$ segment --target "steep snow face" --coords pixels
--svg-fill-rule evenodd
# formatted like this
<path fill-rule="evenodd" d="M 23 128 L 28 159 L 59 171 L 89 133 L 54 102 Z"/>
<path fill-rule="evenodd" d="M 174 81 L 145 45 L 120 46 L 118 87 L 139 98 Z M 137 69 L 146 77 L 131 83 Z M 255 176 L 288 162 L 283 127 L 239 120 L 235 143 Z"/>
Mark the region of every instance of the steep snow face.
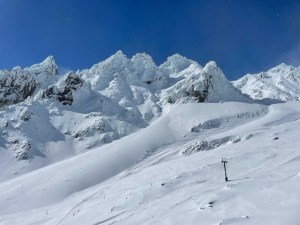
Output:
<path fill-rule="evenodd" d="M 95 65 L 90 69 L 81 71 L 82 78 L 86 80 L 91 83 L 92 89 L 99 92 L 103 90 L 108 87 L 111 81 L 118 77 L 123 79 L 130 85 L 141 86 L 153 91 L 159 90 L 169 85 L 169 74 L 164 73 L 162 70 L 157 67 L 150 56 L 144 53 L 139 53 L 135 55 L 129 60 L 121 51 L 119 51 L 106 60 Z"/>
<path fill-rule="evenodd" d="M 203 70 L 205 78 L 210 84 L 211 82 L 211 87 L 212 91 L 210 93 L 207 98 L 207 102 L 229 101 L 246 102 L 251 102 L 247 95 L 242 95 L 240 91 L 232 86 L 232 85 L 227 79 L 220 68 L 217 65 L 214 61 L 210 61 L 212 62 L 207 63 Z"/>
<path fill-rule="evenodd" d="M 131 58 L 132 68 L 133 69 L 135 74 L 138 79 L 139 80 L 131 81 L 129 82 L 133 84 L 139 84 L 142 80 L 143 82 L 150 81 L 156 76 L 158 68 L 152 59 L 152 57 L 144 53 L 138 53 Z"/>
<path fill-rule="evenodd" d="M 162 108 L 156 103 L 160 100 L 156 96 L 156 92 L 158 92 L 172 83 L 173 79 L 169 78 L 167 74 L 162 72 L 155 64 L 150 56 L 144 53 L 139 53 L 135 55 L 129 60 L 120 50 L 118 52 L 103 62 L 95 65 L 89 70 L 84 70 L 79 73 L 83 80 L 91 84 L 91 89 L 111 99 L 125 109 L 131 111 L 133 115 L 140 117 L 145 120 L 149 121 L 160 114 Z"/>
<path fill-rule="evenodd" d="M 282 100 L 282 101 L 299 100 L 300 98 L 300 67 L 296 68 L 285 64 L 281 64 L 265 72 L 262 72 L 258 74 L 248 74 L 241 78 L 233 82 L 234 86 L 240 89 L 244 93 L 249 95 L 255 99 L 261 99 L 268 98 Z"/>
<path fill-rule="evenodd" d="M 157 103 L 159 100 L 153 92 L 146 88 L 133 85 L 129 85 L 123 77 L 118 77 L 109 83 L 109 87 L 102 91 L 101 90 L 101 94 L 111 99 L 120 106 L 132 112 L 141 117 L 148 122 L 152 119 L 160 115 L 161 111 L 161 107 Z"/>
<path fill-rule="evenodd" d="M 21 67 L 15 67 L 11 70 L 0 70 L 0 108 L 6 105 L 9 105 L 24 101 L 26 98 L 31 97 L 40 90 L 47 87 L 58 79 L 58 68 L 53 57 L 49 55 L 42 63 L 34 65 L 30 67 L 22 69 Z"/>
<path fill-rule="evenodd" d="M 104 61 L 94 65 L 91 69 L 81 71 L 82 78 L 90 83 L 91 83 L 92 89 L 96 91 L 100 91 L 105 89 L 114 78 L 124 76 L 126 79 L 126 75 L 131 73 L 132 69 L 130 64 L 130 60 L 120 51 L 118 51 L 118 52 L 110 57 Z"/>
<path fill-rule="evenodd" d="M 159 68 L 166 71 L 166 73 L 170 74 L 170 77 L 176 77 L 181 76 L 180 72 L 186 69 L 191 65 L 197 63 L 182 56 L 178 54 L 175 54 L 171 56 L 166 59 L 168 60 L 161 65 L 160 64 Z M 200 66 L 199 66 L 200 68 L 202 67 Z"/>
<path fill-rule="evenodd" d="M 42 62 L 38 64 L 35 64 L 29 67 L 24 69 L 30 72 L 36 74 L 34 75 L 39 75 L 54 76 L 59 74 L 58 67 L 55 62 L 55 60 L 53 56 L 49 56 Z"/>
<path fill-rule="evenodd" d="M 182 80 L 178 82 L 173 86 L 165 90 L 163 90 L 161 94 L 162 104 L 182 102 L 184 103 L 189 102 L 210 102 L 229 101 L 252 102 L 248 97 L 244 95 L 229 82 L 226 78 L 221 70 L 216 63 L 211 61 L 203 68 L 199 67 L 194 68 L 191 73 L 190 73 Z M 192 65 L 185 70 L 190 71 Z"/>

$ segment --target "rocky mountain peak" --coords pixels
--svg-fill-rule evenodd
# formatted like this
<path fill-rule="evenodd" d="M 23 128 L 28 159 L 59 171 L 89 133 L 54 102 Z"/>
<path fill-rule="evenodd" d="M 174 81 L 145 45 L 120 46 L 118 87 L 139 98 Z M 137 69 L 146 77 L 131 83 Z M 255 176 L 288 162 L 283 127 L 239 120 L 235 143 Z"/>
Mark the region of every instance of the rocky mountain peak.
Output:
<path fill-rule="evenodd" d="M 40 63 L 36 64 L 24 69 L 30 72 L 35 74 L 36 75 L 40 75 L 42 74 L 50 76 L 53 75 L 55 76 L 60 74 L 59 73 L 58 67 L 53 56 L 48 56 L 47 58 Z"/>
<path fill-rule="evenodd" d="M 107 59 L 103 61 L 103 64 L 108 63 L 110 63 L 122 61 L 127 61 L 128 59 L 126 55 L 120 50 L 118 51 L 114 54 L 112 55 Z"/>
<path fill-rule="evenodd" d="M 18 103 L 23 101 L 29 97 L 34 96 L 39 90 L 47 87 L 58 79 L 59 72 L 58 71 L 58 67 L 53 56 L 49 56 L 42 62 L 31 66 L 24 69 L 18 66 L 15 67 L 11 70 L 6 70 L 0 71 L 0 108 L 4 106 Z"/>

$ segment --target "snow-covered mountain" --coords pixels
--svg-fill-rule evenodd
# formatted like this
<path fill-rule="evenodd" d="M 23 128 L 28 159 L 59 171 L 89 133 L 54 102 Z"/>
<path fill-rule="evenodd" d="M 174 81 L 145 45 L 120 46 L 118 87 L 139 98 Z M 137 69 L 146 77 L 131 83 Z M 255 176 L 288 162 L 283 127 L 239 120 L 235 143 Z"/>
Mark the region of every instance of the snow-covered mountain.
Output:
<path fill-rule="evenodd" d="M 53 57 L 49 57 L 41 63 L 24 69 L 17 67 L 10 71 L 6 70 L 1 71 L 1 89 L 3 111 L 0 111 L 0 118 L 2 122 L 0 146 L 8 151 L 18 159 L 30 159 L 35 160 L 35 156 L 43 156 L 45 165 L 83 152 L 89 149 L 108 143 L 148 126 L 151 121 L 161 115 L 163 108 L 173 103 L 235 101 L 246 102 L 253 101 L 244 95 L 229 82 L 215 62 L 209 62 L 203 69 L 198 63 L 177 54 L 168 58 L 166 62 L 159 66 L 155 64 L 150 56 L 144 53 L 139 53 L 129 59 L 120 50 L 118 52 L 102 62 L 95 64 L 92 68 L 63 75 L 58 74 L 58 68 Z M 63 151 L 62 156 L 57 157 L 56 151 Z M 62 148 L 73 149 L 71 150 L 58 150 Z"/>
<path fill-rule="evenodd" d="M 39 90 L 45 88 L 56 80 L 58 79 L 58 67 L 55 62 L 53 56 L 48 56 L 42 63 L 33 65 L 33 66 L 27 68 L 15 67 L 11 70 L 0 70 L 0 108 L 4 106 L 13 104 L 24 101 L 26 98 L 34 96 Z"/>
<path fill-rule="evenodd" d="M 299 102 L 282 103 L 269 106 L 231 102 L 229 103 L 202 103 L 176 104 L 168 107 L 161 117 L 147 127 L 129 136 L 112 143 L 21 176 L 17 175 L 26 169 L 26 164 L 36 165 L 33 162 L 19 161 L 20 167 L 9 167 L 11 160 L 0 164 L 1 180 L 5 174 L 9 180 L 0 183 L 0 225 L 15 224 L 21 225 L 36 224 L 44 225 L 55 224 L 93 225 L 98 224 L 120 224 L 124 225 L 141 224 L 200 224 L 206 225 L 217 224 L 226 225 L 245 224 L 254 225 L 261 224 L 268 225 L 299 225 L 300 195 L 299 191 L 300 175 L 299 153 L 300 141 L 299 137 L 300 107 Z M 229 182 L 224 181 L 222 158 L 226 158 Z M 65 151 L 68 147 L 60 145 Z"/>
<path fill-rule="evenodd" d="M 185 74 L 184 79 L 181 80 L 174 85 L 166 89 L 161 92 L 161 100 L 163 104 L 170 103 L 175 103 L 182 102 L 180 103 L 193 102 L 213 102 L 228 101 L 249 102 L 253 102 L 248 96 L 242 95 L 240 91 L 233 86 L 226 78 L 221 70 L 214 61 L 210 61 L 212 62 L 207 63 L 204 68 L 196 64 L 191 64 L 186 70 L 188 71 L 183 71 L 179 74 Z"/>
<path fill-rule="evenodd" d="M 266 105 L 266 101 L 253 100 L 231 84 L 215 62 L 209 62 L 203 67 L 196 62 L 176 54 L 167 58 L 166 62 L 157 66 L 149 55 L 140 52 L 129 59 L 120 51 L 86 70 L 61 74 L 52 55 L 41 63 L 23 69 L 18 67 L 0 72 L 0 225 L 15 224 L 21 225 L 36 224 L 44 225 L 55 224 L 93 225 L 106 224 L 200 224 L 230 224 L 299 225 L 298 211 L 300 207 L 299 182 L 299 141 L 300 102 L 294 102 Z M 285 78 L 298 83 L 298 69 L 291 69 L 294 75 L 282 64 L 280 68 L 268 71 L 270 81 L 280 73 L 279 80 Z M 226 158 L 230 182 L 224 182 L 222 158 Z M 295 85 L 284 86 L 292 92 Z M 276 92 L 270 89 L 275 97 Z"/>
<path fill-rule="evenodd" d="M 237 80 L 233 82 L 234 86 L 240 89 L 244 93 L 250 95 L 254 99 L 262 99 L 266 98 L 282 100 L 282 101 L 299 100 L 300 98 L 300 67 L 295 67 L 285 64 L 281 64 L 267 71 L 256 74 L 248 74 Z"/>

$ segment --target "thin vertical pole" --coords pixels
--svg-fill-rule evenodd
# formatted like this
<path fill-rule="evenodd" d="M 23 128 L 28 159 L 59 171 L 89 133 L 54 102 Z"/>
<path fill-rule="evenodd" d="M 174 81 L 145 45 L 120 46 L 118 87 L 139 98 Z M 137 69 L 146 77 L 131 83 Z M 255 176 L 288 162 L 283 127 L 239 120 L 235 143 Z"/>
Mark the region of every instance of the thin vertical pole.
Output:
<path fill-rule="evenodd" d="M 222 158 L 221 164 L 222 162 L 224 166 L 225 176 L 225 181 L 228 182 L 227 172 L 226 168 L 226 164 L 227 162 L 225 158 Z"/>

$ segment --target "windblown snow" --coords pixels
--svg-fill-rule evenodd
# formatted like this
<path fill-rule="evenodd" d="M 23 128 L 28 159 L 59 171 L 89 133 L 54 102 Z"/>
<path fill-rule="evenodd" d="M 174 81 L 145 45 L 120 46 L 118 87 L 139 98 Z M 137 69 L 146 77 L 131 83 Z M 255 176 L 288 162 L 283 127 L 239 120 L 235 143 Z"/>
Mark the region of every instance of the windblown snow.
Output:
<path fill-rule="evenodd" d="M 89 225 L 110 224 L 230 224 L 299 225 L 300 195 L 299 188 L 300 180 L 300 139 L 299 135 L 300 115 L 300 102 L 294 101 L 272 104 L 253 99 L 243 94 L 229 82 L 215 62 L 209 62 L 204 66 L 177 54 L 168 58 L 166 62 L 158 67 L 146 53 L 139 53 L 129 59 L 120 51 L 89 69 L 61 75 L 53 57 L 49 57 L 43 62 L 24 69 L 19 67 L 9 70 L 0 71 L 1 108 L 0 117 L 0 224 L 42 224 L 85 224 Z M 279 65 L 280 70 L 270 70 L 287 85 L 287 75 Z M 222 158 L 226 158 L 229 182 L 225 182 Z M 281 100 L 296 100 L 292 98 L 283 99 L 274 93 L 265 97 Z M 291 89 L 290 94 L 295 96 Z"/>

